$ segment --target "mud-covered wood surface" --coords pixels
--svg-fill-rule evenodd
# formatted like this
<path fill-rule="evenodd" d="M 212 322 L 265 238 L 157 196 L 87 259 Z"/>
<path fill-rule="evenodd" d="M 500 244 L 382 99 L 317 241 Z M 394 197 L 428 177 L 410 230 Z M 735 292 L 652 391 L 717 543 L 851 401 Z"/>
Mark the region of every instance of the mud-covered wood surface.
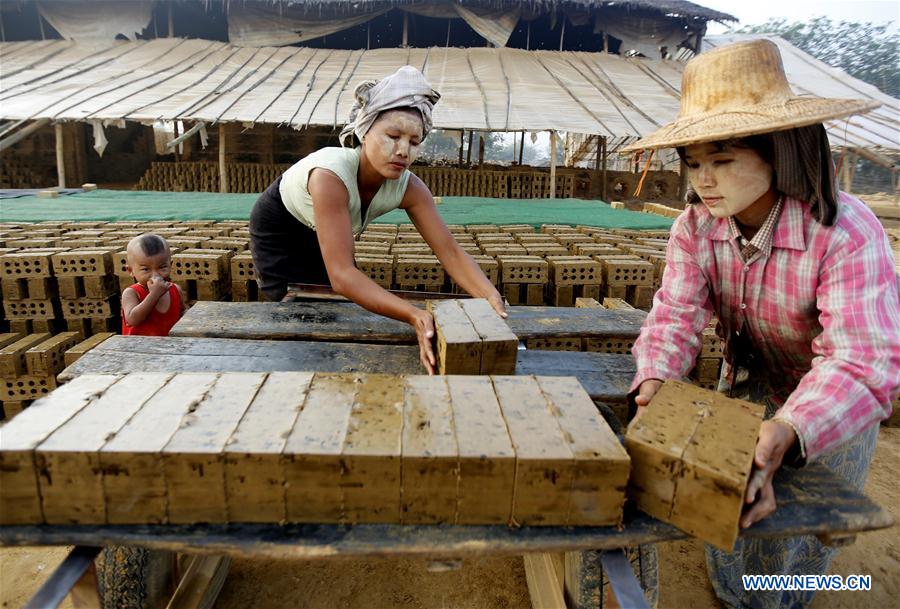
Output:
<path fill-rule="evenodd" d="M 135 372 L 262 372 L 288 371 L 353 372 L 396 374 L 422 374 L 417 347 L 410 345 L 387 345 L 301 341 L 275 341 L 214 338 L 116 336 L 104 341 L 58 375 L 62 382 L 86 374 L 121 374 Z M 635 372 L 633 358 L 629 355 L 577 352 L 524 350 L 518 353 L 517 375 L 576 376 L 594 400 L 623 402 Z"/>
<path fill-rule="evenodd" d="M 319 302 L 315 303 L 197 302 L 171 330 L 170 336 L 284 340 L 306 340 L 395 344 L 416 344 L 415 334 L 411 326 L 367 311 L 353 303 Z M 509 308 L 508 325 L 519 340 L 567 337 L 602 338 L 613 337 L 636 338 L 646 314 L 640 310 L 610 310 L 599 308 L 543 307 L 514 306 Z"/>

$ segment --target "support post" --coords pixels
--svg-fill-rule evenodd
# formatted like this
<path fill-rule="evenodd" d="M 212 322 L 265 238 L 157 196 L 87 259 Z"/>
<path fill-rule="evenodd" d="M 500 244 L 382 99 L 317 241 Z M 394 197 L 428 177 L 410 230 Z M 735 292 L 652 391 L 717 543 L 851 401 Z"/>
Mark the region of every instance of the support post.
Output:
<path fill-rule="evenodd" d="M 525 133 L 523 130 L 521 137 L 518 155 L 518 164 L 521 166 L 523 163 L 523 154 L 525 142 Z"/>
<path fill-rule="evenodd" d="M 514 133 L 513 138 L 513 162 L 515 162 L 517 157 L 517 139 Z"/>
<path fill-rule="evenodd" d="M 602 151 L 602 172 L 601 176 L 602 184 L 602 199 L 608 202 L 607 172 L 608 160 L 608 140 L 604 135 L 601 139 Z"/>
<path fill-rule="evenodd" d="M 562 20 L 561 32 L 560 37 L 559 51 L 563 51 L 564 41 L 566 21 L 565 15 L 563 15 Z"/>
<path fill-rule="evenodd" d="M 174 37 L 174 24 L 172 12 L 172 0 L 167 3 L 168 7 L 167 15 L 168 17 L 168 37 L 170 38 Z"/>
<path fill-rule="evenodd" d="M 550 198 L 556 198 L 556 172 L 557 160 L 556 156 L 557 152 L 557 138 L 556 129 L 550 131 Z"/>
<path fill-rule="evenodd" d="M 597 147 L 595 155 L 594 171 L 599 171 L 601 164 L 602 156 L 603 140 L 602 136 L 597 135 Z"/>
<path fill-rule="evenodd" d="M 531 23 L 529 20 L 527 27 L 526 48 L 526 50 L 530 50 L 530 37 L 531 27 Z"/>
<path fill-rule="evenodd" d="M 55 123 L 55 130 L 56 158 L 59 188 L 65 188 L 66 186 L 64 148 L 63 123 Z"/>
<path fill-rule="evenodd" d="M 224 123 L 219 123 L 219 140 L 218 144 L 219 150 L 219 161 L 220 183 L 220 192 L 224 193 L 228 193 L 228 183 L 226 167 L 226 146 L 226 131 Z"/>
<path fill-rule="evenodd" d="M 403 16 L 402 44 L 403 49 L 408 47 L 408 27 L 409 13 L 404 11 Z"/>
<path fill-rule="evenodd" d="M 479 133 L 479 158 L 478 163 L 479 169 L 483 164 L 484 160 L 485 144 L 485 138 L 483 133 Z"/>
<path fill-rule="evenodd" d="M 461 129 L 460 133 L 459 152 L 459 165 L 462 166 L 463 162 L 464 141 L 465 131 Z"/>
<path fill-rule="evenodd" d="M 473 141 L 473 136 L 474 132 L 470 130 L 469 134 L 468 143 L 467 156 L 466 160 L 467 166 L 471 164 L 472 149 Z"/>

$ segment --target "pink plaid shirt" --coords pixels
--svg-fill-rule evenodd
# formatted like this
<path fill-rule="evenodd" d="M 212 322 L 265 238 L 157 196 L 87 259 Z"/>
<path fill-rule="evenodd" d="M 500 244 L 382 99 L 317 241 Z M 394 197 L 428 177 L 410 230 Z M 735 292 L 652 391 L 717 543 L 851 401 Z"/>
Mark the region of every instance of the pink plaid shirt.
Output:
<path fill-rule="evenodd" d="M 864 203 L 845 193 L 840 193 L 838 219 L 833 227 L 824 227 L 812 218 L 808 205 L 787 196 L 769 248 L 744 262 L 727 220 L 713 218 L 702 204 L 692 205 L 673 224 L 662 283 L 633 351 L 638 367 L 632 391 L 645 379 L 681 378 L 692 368 L 701 346 L 700 334 L 716 312 L 727 335 L 742 324 L 752 338 L 767 369 L 772 372 L 773 387 L 787 386 L 789 395 L 773 418 L 789 423 L 798 434 L 802 453 L 810 461 L 834 448 L 891 414 L 891 402 L 900 388 L 900 304 L 894 259 L 882 226 Z"/>

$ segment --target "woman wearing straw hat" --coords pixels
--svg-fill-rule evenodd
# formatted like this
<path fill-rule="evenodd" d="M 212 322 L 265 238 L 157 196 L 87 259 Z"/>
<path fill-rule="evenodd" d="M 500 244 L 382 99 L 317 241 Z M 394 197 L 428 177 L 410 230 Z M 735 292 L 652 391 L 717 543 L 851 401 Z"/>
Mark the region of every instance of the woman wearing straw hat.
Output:
<path fill-rule="evenodd" d="M 689 205 L 672 226 L 662 284 L 633 350 L 638 370 L 631 390 L 638 417 L 664 379 L 683 377 L 693 365 L 701 346 L 700 335 L 714 313 L 719 317 L 719 334 L 727 339 L 720 390 L 766 405 L 766 420 L 762 425 L 754 457 L 756 471 L 748 486 L 741 527 L 748 527 L 776 510 L 771 477 L 783 465 L 821 461 L 858 489 L 862 489 L 876 443 L 879 421 L 890 415 L 892 401 L 900 386 L 900 309 L 894 260 L 881 224 L 861 201 L 836 189 L 833 163 L 823 121 L 863 112 L 878 106 L 869 102 L 794 96 L 787 82 L 778 49 L 771 41 L 756 40 L 723 47 L 700 55 L 687 64 L 683 73 L 681 108 L 677 120 L 631 146 L 631 151 L 675 147 L 686 163 L 691 186 Z M 806 591 L 748 592 L 742 586 L 742 574 L 823 574 L 835 551 L 811 537 L 784 539 L 740 539 L 732 554 L 707 547 L 707 566 L 716 595 L 729 607 L 805 607 L 814 594 Z"/>
<path fill-rule="evenodd" d="M 417 68 L 406 66 L 378 82 L 368 81 L 358 85 L 349 121 L 340 134 L 341 147 L 322 148 L 294 164 L 258 198 L 250 218 L 251 248 L 260 288 L 269 300 L 281 300 L 289 283 L 329 284 L 337 292 L 373 312 L 409 323 L 416 329 L 423 366 L 431 373 L 435 364 L 431 344 L 434 328 L 431 314 L 386 291 L 356 268 L 354 260 L 354 238 L 374 219 L 398 207 L 404 209 L 451 276 L 470 295 L 488 299 L 497 312 L 506 317 L 502 297 L 471 257 L 458 245 L 440 217 L 428 187 L 407 169 L 417 156 L 420 145 L 432 127 L 432 108 L 440 97 Z"/>

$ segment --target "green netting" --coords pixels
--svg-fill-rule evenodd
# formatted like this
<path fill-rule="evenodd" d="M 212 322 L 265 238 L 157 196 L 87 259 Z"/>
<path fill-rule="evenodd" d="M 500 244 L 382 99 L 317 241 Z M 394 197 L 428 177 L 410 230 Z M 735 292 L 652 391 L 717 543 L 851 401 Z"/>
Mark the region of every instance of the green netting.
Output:
<path fill-rule="evenodd" d="M 206 220 L 247 219 L 258 194 L 238 194 L 97 190 L 50 199 L 41 199 L 33 196 L 0 200 L 0 222 L 83 221 Z M 615 209 L 600 200 L 562 199 L 502 199 L 471 197 L 443 197 L 438 209 L 447 224 L 564 224 L 633 229 L 668 229 L 673 220 L 659 216 Z M 396 224 L 410 222 L 407 214 L 401 210 L 395 210 L 374 222 Z"/>

